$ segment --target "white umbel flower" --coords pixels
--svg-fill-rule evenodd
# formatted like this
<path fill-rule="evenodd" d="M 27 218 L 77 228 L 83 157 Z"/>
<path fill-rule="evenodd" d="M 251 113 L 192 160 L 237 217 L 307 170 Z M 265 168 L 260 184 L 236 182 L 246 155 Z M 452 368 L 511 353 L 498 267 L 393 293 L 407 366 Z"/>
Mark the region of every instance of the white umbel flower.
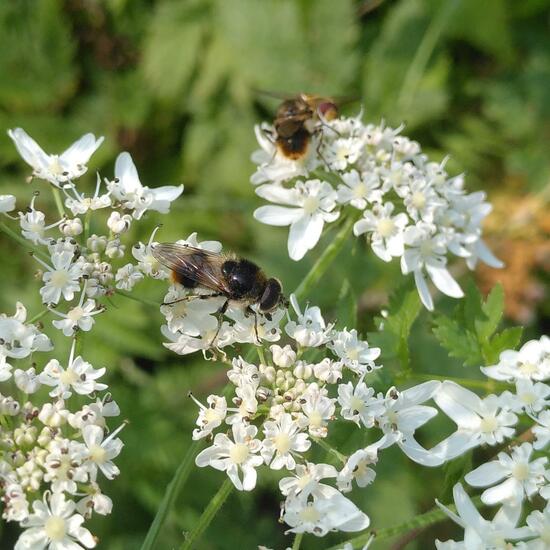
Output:
<path fill-rule="evenodd" d="M 290 226 L 288 241 L 288 250 L 290 258 L 297 261 L 303 258 L 307 252 L 313 248 L 320 239 L 323 228 L 325 222 L 334 222 L 339 216 L 339 212 L 334 210 L 336 206 L 336 193 L 329 183 L 318 180 L 309 180 L 304 182 L 298 182 L 294 188 L 287 189 L 275 184 L 263 185 L 256 189 L 256 193 L 263 198 L 280 205 L 261 206 L 254 213 L 254 217 L 261 222 L 269 225 L 280 226 Z"/>
<path fill-rule="evenodd" d="M 129 153 L 124 152 L 118 155 L 115 165 L 115 179 L 107 184 L 113 198 L 121 202 L 122 206 L 127 209 L 133 211 L 132 214 L 135 219 L 140 219 L 147 210 L 153 210 L 164 214 L 169 212 L 171 203 L 179 197 L 183 191 L 183 185 L 177 186 L 166 186 L 155 188 L 150 188 L 141 184 L 136 167 Z"/>
<path fill-rule="evenodd" d="M 465 476 L 466 483 L 476 487 L 491 487 L 483 492 L 481 499 L 485 504 L 490 505 L 501 503 L 512 505 L 520 505 L 523 499 L 532 497 L 545 482 L 545 466 L 547 462 L 547 456 L 531 460 L 533 446 L 526 442 L 520 446 L 513 449 L 511 454 L 499 453 L 497 459 L 483 464 Z"/>
<path fill-rule="evenodd" d="M 436 544 L 437 550 L 442 550 L 450 548 L 464 548 L 464 550 L 477 550 L 499 548 L 506 548 L 506 541 L 513 541 L 527 537 L 531 535 L 530 528 L 519 528 L 515 527 L 519 518 L 521 508 L 502 508 L 495 516 L 492 521 L 485 520 L 480 514 L 463 488 L 461 484 L 456 484 L 453 489 L 454 500 L 457 510 L 456 514 L 437 501 L 437 505 L 456 523 L 464 529 L 464 541 L 450 546 L 437 540 Z"/>
<path fill-rule="evenodd" d="M 65 183 L 82 176 L 87 170 L 87 163 L 92 155 L 103 142 L 103 137 L 96 139 L 94 135 L 90 133 L 84 135 L 60 155 L 48 155 L 22 128 L 16 128 L 8 131 L 8 135 L 13 141 L 20 155 L 33 169 L 33 176 L 46 180 L 58 187 Z"/>
<path fill-rule="evenodd" d="M 243 491 L 250 491 L 255 488 L 257 476 L 256 468 L 263 463 L 262 457 L 258 454 L 261 448 L 261 442 L 255 438 L 258 430 L 255 426 L 238 423 L 233 423 L 232 428 L 233 441 L 223 433 L 216 434 L 213 445 L 197 455 L 195 462 L 198 467 L 210 466 L 221 471 L 225 471 L 237 489 Z"/>
<path fill-rule="evenodd" d="M 483 444 L 495 445 L 513 436 L 518 417 L 508 409 L 503 407 L 500 399 L 494 395 L 490 395 L 482 399 L 474 393 L 453 382 L 445 381 L 435 395 L 434 400 L 444 413 L 457 424 L 457 430 L 441 443 L 437 447 L 445 450 L 447 460 L 465 453 L 470 449 Z"/>
<path fill-rule="evenodd" d="M 485 367 L 481 367 L 481 371 L 487 376 L 496 380 L 509 381 L 521 379 L 529 379 L 535 381 L 544 381 L 550 379 L 550 338 L 547 336 L 543 336 L 538 340 L 532 340 L 525 343 L 519 351 L 509 350 L 504 351 L 500 354 L 499 361 L 496 365 Z"/>
<path fill-rule="evenodd" d="M 71 500 L 67 500 L 63 493 L 54 493 L 48 499 L 44 498 L 43 502 L 39 500 L 33 501 L 33 513 L 22 523 L 26 529 L 21 535 L 15 545 L 14 550 L 77 550 L 83 548 L 92 548 L 96 546 L 96 541 L 90 532 L 82 526 L 85 518 L 76 512 L 76 504 Z"/>
<path fill-rule="evenodd" d="M 264 459 L 265 463 L 269 465 L 271 469 L 278 470 L 284 467 L 288 470 L 293 470 L 296 466 L 294 454 L 305 452 L 310 448 L 311 443 L 308 439 L 307 434 L 301 433 L 299 425 L 292 418 L 290 414 L 286 413 L 280 416 L 277 421 L 269 421 L 265 422 L 263 428 L 265 437 L 263 443 L 261 454 Z"/>
<path fill-rule="evenodd" d="M 326 535 L 328 531 L 337 530 L 348 532 L 360 531 L 367 528 L 370 523 L 368 516 L 359 510 L 355 504 L 334 489 L 327 498 L 314 493 L 315 484 L 311 485 L 296 495 L 292 494 L 287 497 L 282 514 L 282 518 L 291 528 L 286 532 L 301 533 L 311 533 L 320 537 Z"/>
<path fill-rule="evenodd" d="M 124 445 L 122 441 L 116 436 L 126 424 L 123 424 L 106 437 L 103 427 L 95 425 L 86 425 L 82 430 L 82 435 L 86 448 L 84 456 L 91 480 L 96 481 L 98 469 L 108 479 L 112 479 L 120 473 L 118 467 L 111 461 L 119 455 Z"/>
<path fill-rule="evenodd" d="M 107 385 L 95 381 L 105 373 L 106 368 L 94 369 L 92 365 L 84 360 L 81 356 L 74 358 L 76 341 L 73 341 L 68 364 L 66 370 L 62 367 L 57 359 L 50 360 L 45 367 L 39 378 L 42 384 L 55 387 L 50 392 L 50 396 L 67 399 L 72 395 L 73 391 L 80 395 L 89 395 L 95 391 L 100 391 L 107 388 Z"/>

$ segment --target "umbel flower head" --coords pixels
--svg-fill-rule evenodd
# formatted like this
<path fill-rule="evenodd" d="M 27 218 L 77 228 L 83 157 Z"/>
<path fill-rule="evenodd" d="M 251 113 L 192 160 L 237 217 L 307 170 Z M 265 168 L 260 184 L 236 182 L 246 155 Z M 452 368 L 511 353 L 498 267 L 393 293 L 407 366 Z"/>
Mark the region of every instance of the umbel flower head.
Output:
<path fill-rule="evenodd" d="M 433 309 L 433 301 L 428 289 L 427 278 L 445 295 L 459 298 L 463 296 L 462 290 L 449 272 L 448 263 L 452 256 L 463 258 L 472 270 L 480 259 L 492 267 L 501 267 L 502 263 L 491 253 L 482 238 L 481 223 L 492 209 L 482 192 L 466 193 L 463 175 L 450 177 L 445 170 L 446 159 L 440 163 L 433 162 L 422 152 L 419 144 L 401 135 L 401 128 L 391 128 L 384 125 L 364 124 L 359 117 L 319 121 L 308 154 L 297 160 L 288 159 L 274 144 L 275 129 L 265 123 L 255 129 L 261 150 L 251 157 L 258 167 L 251 179 L 258 195 L 273 204 L 259 207 L 253 215 L 259 222 L 275 226 L 289 226 L 288 251 L 292 259 L 299 260 L 318 243 L 325 225 L 347 216 L 362 216 L 353 226 L 353 235 L 366 239 L 375 255 L 385 262 L 400 258 L 402 274 L 413 274 L 422 301 L 426 308 Z"/>
<path fill-rule="evenodd" d="M 33 176 L 48 181 L 57 187 L 68 183 L 84 174 L 87 170 L 87 163 L 92 155 L 104 141 L 103 137 L 96 139 L 94 135 L 90 133 L 84 135 L 61 154 L 47 154 L 22 128 L 16 128 L 8 131 L 8 135 L 13 141 L 22 158 L 33 168 Z"/>

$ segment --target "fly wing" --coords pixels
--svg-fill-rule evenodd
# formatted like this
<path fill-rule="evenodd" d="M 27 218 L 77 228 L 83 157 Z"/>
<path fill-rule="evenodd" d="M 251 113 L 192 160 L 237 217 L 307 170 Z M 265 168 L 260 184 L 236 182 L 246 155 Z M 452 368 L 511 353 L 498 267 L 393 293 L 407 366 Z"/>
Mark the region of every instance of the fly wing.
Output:
<path fill-rule="evenodd" d="M 163 265 L 183 277 L 191 280 L 195 282 L 199 285 L 224 294 L 228 294 L 229 290 L 222 273 L 221 268 L 225 260 L 223 255 L 215 253 L 202 249 L 175 243 L 162 243 L 154 246 L 152 250 L 152 255 Z"/>

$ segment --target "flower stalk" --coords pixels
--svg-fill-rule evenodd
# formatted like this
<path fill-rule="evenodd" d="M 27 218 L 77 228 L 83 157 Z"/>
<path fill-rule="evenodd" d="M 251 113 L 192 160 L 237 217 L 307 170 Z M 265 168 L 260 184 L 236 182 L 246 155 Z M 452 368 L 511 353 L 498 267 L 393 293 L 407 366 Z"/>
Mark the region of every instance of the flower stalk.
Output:
<path fill-rule="evenodd" d="M 340 229 L 335 236 L 333 240 L 326 248 L 297 288 L 294 294 L 300 299 L 308 295 L 324 274 L 343 247 L 351 234 L 355 220 L 354 216 L 349 216 L 343 223 Z"/>
<path fill-rule="evenodd" d="M 151 550 L 158 548 L 157 542 L 161 529 L 174 505 L 176 500 L 188 478 L 194 465 L 194 458 L 201 446 L 202 441 L 198 440 L 192 442 L 187 451 L 183 460 L 176 471 L 172 480 L 169 484 L 145 539 L 140 550 Z"/>
<path fill-rule="evenodd" d="M 188 550 L 194 547 L 195 543 L 196 543 L 224 503 L 227 498 L 232 491 L 234 486 L 231 480 L 228 477 L 221 486 L 217 493 L 211 500 L 198 521 L 195 527 L 187 536 L 183 544 L 181 545 L 180 550 Z"/>

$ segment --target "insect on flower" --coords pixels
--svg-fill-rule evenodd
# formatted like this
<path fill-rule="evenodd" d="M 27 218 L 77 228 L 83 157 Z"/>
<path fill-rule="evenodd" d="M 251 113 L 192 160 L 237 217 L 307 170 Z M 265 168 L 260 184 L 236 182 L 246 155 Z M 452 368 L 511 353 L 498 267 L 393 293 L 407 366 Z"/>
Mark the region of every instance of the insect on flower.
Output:
<path fill-rule="evenodd" d="M 274 122 L 275 134 L 274 138 L 278 149 L 282 155 L 291 160 L 298 160 L 304 157 L 307 153 L 312 136 L 322 131 L 324 121 L 334 120 L 338 115 L 338 108 L 335 101 L 331 98 L 311 94 L 301 93 L 294 97 L 285 99 L 278 108 Z"/>
<path fill-rule="evenodd" d="M 259 342 L 257 327 L 257 312 L 263 315 L 269 320 L 273 311 L 280 306 L 287 308 L 288 303 L 283 294 L 282 285 L 277 278 L 268 278 L 258 266 L 250 261 L 231 254 L 221 254 L 183 244 L 171 243 L 156 244 L 152 249 L 153 256 L 163 265 L 172 270 L 172 281 L 188 289 L 204 288 L 213 292 L 208 294 L 193 294 L 163 305 L 171 305 L 183 300 L 196 299 L 227 298 L 218 311 L 219 318 L 226 312 L 230 302 L 240 304 L 244 309 L 245 315 L 254 315 L 256 338 Z M 216 340 L 221 324 L 220 323 L 212 341 Z M 251 307 L 257 304 L 257 311 Z"/>

